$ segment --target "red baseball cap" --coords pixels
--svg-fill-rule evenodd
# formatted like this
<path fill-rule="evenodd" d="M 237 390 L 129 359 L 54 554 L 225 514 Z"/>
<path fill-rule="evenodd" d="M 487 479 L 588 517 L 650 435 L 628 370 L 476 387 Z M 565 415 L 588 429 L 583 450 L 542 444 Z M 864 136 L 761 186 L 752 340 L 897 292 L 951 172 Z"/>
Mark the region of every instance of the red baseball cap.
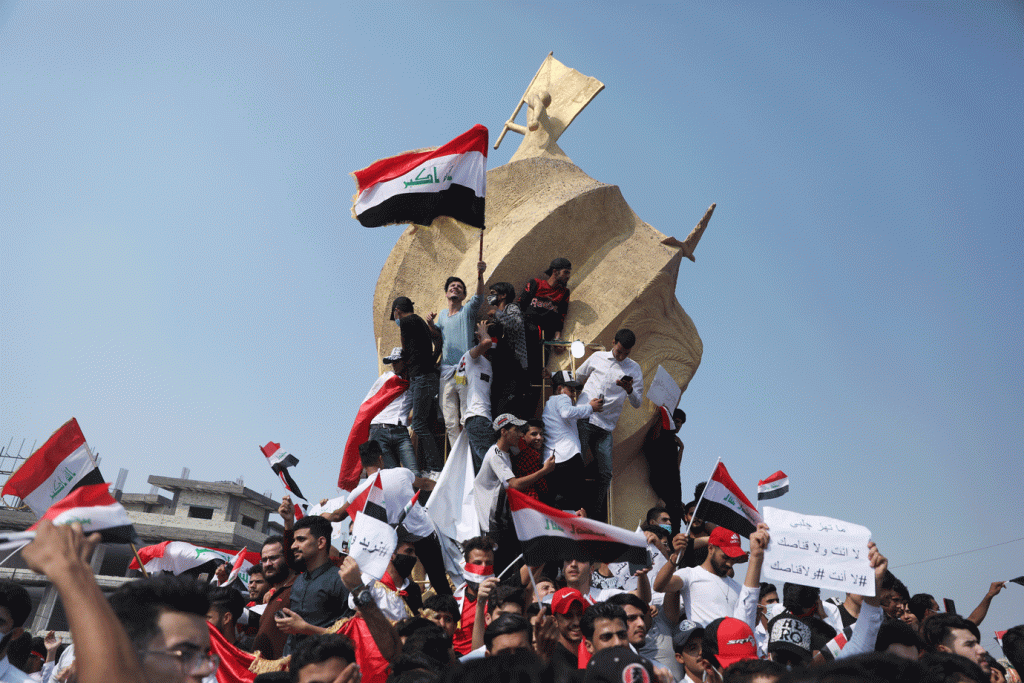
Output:
<path fill-rule="evenodd" d="M 579 591 L 570 587 L 564 587 L 553 594 L 551 602 L 551 608 L 553 613 L 560 614 L 567 614 L 575 602 L 579 602 L 584 610 L 588 605 Z"/>
<path fill-rule="evenodd" d="M 738 534 L 721 526 L 717 526 L 711 533 L 708 543 L 709 545 L 718 547 L 724 551 L 727 556 L 734 558 L 739 558 L 746 554 L 741 545 L 740 538 Z"/>
<path fill-rule="evenodd" d="M 705 628 L 702 645 L 702 656 L 714 655 L 723 670 L 738 661 L 749 659 L 758 659 L 757 646 L 753 632 L 749 626 L 741 620 L 729 617 L 725 617 L 714 620 Z"/>

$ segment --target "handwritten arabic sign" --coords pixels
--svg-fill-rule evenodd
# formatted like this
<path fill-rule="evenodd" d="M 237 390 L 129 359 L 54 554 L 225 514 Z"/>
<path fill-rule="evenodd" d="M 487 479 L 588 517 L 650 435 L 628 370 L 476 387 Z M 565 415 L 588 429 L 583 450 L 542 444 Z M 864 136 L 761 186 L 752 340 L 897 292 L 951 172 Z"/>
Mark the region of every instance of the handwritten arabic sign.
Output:
<path fill-rule="evenodd" d="M 677 382 L 672 378 L 671 374 L 659 364 L 654 378 L 647 392 L 647 398 L 657 405 L 666 407 L 671 412 L 678 404 L 682 393 Z"/>
<path fill-rule="evenodd" d="M 872 533 L 865 527 L 822 516 L 803 515 L 765 506 L 763 516 L 769 527 L 770 541 L 766 549 L 762 574 L 766 581 L 787 582 L 874 597 L 874 574 L 869 562 L 867 546 Z"/>

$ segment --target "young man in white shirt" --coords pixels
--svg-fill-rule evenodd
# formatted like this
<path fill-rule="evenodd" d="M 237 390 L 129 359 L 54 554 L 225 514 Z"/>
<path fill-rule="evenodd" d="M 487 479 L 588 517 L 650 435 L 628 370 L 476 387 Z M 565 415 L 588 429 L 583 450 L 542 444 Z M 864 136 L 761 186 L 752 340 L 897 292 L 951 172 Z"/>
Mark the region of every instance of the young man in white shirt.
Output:
<path fill-rule="evenodd" d="M 414 471 L 418 470 L 416 457 L 409 434 L 409 417 L 412 407 L 411 394 L 407 389 L 393 399 L 390 403 L 373 418 L 370 425 L 369 438 L 380 445 L 383 456 L 383 464 L 385 468 L 403 467 Z M 376 381 L 364 399 L 364 403 L 376 394 L 391 377 L 406 378 L 406 364 L 401 347 L 395 347 L 388 356 L 382 359 L 383 363 L 392 366 L 393 370 L 383 373 Z"/>
<path fill-rule="evenodd" d="M 626 400 L 636 409 L 642 404 L 643 380 L 640 366 L 628 357 L 636 343 L 636 336 L 630 329 L 622 328 L 615 335 L 611 351 L 593 353 L 576 371 L 577 378 L 585 384 L 579 400 L 583 404 L 596 397 L 604 397 L 603 410 L 590 415 L 588 419 L 581 419 L 578 424 L 581 450 L 589 448 L 597 464 L 599 478 L 592 518 L 606 522 L 607 497 L 612 477 L 613 445 L 612 435 Z"/>
<path fill-rule="evenodd" d="M 481 320 L 476 327 L 476 336 L 477 344 L 464 353 L 459 361 L 454 380 L 463 399 L 462 424 L 469 440 L 475 473 L 479 472 L 485 455 L 494 443 L 496 435 L 492 427 L 491 410 L 491 396 L 493 381 L 493 370 L 490 358 L 490 352 L 493 342 L 487 320 Z"/>
<path fill-rule="evenodd" d="M 603 401 L 597 397 L 591 398 L 589 402 L 576 404 L 575 399 L 581 385 L 570 371 L 558 371 L 552 375 L 553 393 L 544 407 L 543 418 L 546 444 L 555 457 L 556 469 L 554 476 L 549 481 L 549 490 L 555 501 L 555 506 L 562 509 L 576 511 L 581 507 L 580 491 L 583 473 L 583 464 L 578 424 L 603 409 Z"/>

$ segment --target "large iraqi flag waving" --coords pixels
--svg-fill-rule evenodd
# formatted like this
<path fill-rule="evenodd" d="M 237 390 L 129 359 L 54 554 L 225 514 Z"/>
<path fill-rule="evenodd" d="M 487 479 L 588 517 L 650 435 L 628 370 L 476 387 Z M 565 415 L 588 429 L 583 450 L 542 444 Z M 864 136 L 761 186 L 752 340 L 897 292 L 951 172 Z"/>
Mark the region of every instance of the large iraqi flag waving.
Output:
<path fill-rule="evenodd" d="M 756 525 L 763 522 L 761 515 L 732 479 L 723 463 L 719 462 L 706 486 L 694 514 L 694 518 L 710 521 L 747 538 L 756 530 Z"/>
<path fill-rule="evenodd" d="M 506 490 L 517 535 L 522 545 L 524 559 L 527 565 L 538 566 L 548 561 L 562 561 L 572 559 L 606 562 L 647 562 L 647 543 L 644 534 L 554 509 L 510 487 Z"/>
<path fill-rule="evenodd" d="M 189 543 L 177 541 L 165 541 L 159 544 L 140 548 L 138 554 L 148 572 L 168 571 L 177 575 L 212 561 L 229 562 L 236 574 L 260 563 L 260 554 L 253 551 L 243 550 L 238 553 L 234 551 L 196 546 Z M 132 559 L 129 569 L 140 569 L 138 560 Z"/>
<path fill-rule="evenodd" d="M 478 124 L 465 133 L 436 149 L 408 152 L 376 161 L 368 167 L 353 173 L 357 186 L 357 194 L 354 200 L 353 215 L 364 227 L 375 227 L 399 223 L 430 225 L 438 216 L 447 216 L 483 230 L 486 187 L 486 167 L 488 140 L 488 128 Z"/>

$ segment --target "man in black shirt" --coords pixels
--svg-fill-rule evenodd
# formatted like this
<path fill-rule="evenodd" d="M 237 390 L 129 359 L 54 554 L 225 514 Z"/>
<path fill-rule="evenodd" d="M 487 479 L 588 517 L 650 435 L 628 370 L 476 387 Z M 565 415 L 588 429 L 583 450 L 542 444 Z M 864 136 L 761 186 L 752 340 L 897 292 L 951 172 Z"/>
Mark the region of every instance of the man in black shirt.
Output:
<path fill-rule="evenodd" d="M 436 364 L 438 352 L 427 323 L 414 312 L 414 304 L 408 297 L 400 296 L 395 299 L 392 306 L 391 318 L 399 325 L 403 354 L 406 360 L 412 408 L 411 425 L 423 454 L 422 475 L 436 479 L 436 474 L 444 467 L 437 442 L 430 427 L 429 416 L 432 403 L 439 391 L 439 375 Z"/>

